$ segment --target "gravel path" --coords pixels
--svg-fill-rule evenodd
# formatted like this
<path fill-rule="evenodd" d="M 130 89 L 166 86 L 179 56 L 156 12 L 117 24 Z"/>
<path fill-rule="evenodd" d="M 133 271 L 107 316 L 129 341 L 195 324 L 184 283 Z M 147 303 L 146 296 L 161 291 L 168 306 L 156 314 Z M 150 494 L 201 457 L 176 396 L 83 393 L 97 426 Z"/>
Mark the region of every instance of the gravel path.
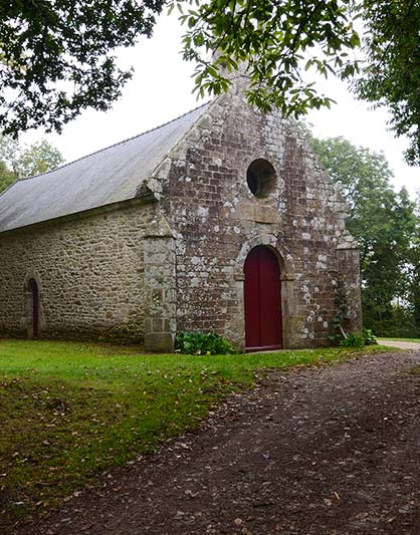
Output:
<path fill-rule="evenodd" d="M 202 535 L 207 534 L 278 535 L 323 535 L 420 534 L 420 374 L 411 370 L 420 364 L 420 352 L 411 351 L 370 356 L 333 366 L 296 370 L 288 373 L 276 371 L 261 379 L 255 391 L 232 397 L 217 414 L 211 415 L 200 432 L 182 437 L 164 447 L 157 454 L 106 475 L 98 489 L 88 489 L 67 503 L 43 525 L 21 526 L 14 534 L 64 535 L 86 533 L 90 535 Z"/>
<path fill-rule="evenodd" d="M 413 350 L 420 351 L 420 343 L 415 342 L 403 341 L 392 340 L 384 339 L 378 339 L 378 343 L 382 345 L 387 346 L 393 348 L 398 348 L 408 350 Z"/>

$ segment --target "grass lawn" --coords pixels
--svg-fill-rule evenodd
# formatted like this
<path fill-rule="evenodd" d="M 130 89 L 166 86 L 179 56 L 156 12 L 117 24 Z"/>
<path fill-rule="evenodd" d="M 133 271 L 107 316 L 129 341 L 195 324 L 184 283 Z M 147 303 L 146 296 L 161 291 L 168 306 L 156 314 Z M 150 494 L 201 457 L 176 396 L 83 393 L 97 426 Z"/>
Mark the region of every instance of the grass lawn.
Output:
<path fill-rule="evenodd" d="M 125 463 L 139 454 L 152 451 L 160 441 L 197 427 L 213 406 L 230 392 L 252 387 L 256 370 L 273 367 L 282 368 L 341 360 L 366 351 L 340 348 L 245 355 L 217 356 L 141 355 L 136 348 L 90 344 L 56 342 L 0 340 L 0 530 L 28 513 L 45 511 L 106 469 Z M 381 347 L 373 346 L 368 351 L 380 351 Z"/>

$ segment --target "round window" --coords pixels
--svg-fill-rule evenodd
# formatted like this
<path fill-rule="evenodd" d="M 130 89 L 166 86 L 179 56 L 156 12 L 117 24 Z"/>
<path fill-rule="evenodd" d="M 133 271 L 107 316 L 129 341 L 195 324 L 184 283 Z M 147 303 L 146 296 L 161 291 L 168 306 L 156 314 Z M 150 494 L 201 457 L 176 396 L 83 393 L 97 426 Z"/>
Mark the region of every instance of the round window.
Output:
<path fill-rule="evenodd" d="M 258 198 L 265 198 L 274 190 L 276 182 L 276 176 L 275 171 L 271 163 L 264 159 L 256 159 L 249 165 L 247 172 L 247 180 L 248 186 L 253 195 Z"/>

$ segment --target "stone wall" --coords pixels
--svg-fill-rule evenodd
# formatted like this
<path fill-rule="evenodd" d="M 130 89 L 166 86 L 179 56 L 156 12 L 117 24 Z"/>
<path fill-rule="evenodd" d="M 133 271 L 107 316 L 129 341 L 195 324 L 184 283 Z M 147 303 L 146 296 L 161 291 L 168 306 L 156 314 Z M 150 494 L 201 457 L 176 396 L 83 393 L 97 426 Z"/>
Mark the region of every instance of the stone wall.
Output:
<path fill-rule="evenodd" d="M 25 286 L 31 278 L 35 279 L 39 287 L 40 307 L 40 337 L 104 339 L 138 343 L 144 339 L 145 329 L 145 307 L 147 292 L 145 285 L 144 237 L 152 224 L 155 211 L 155 204 L 121 207 L 117 210 L 66 220 L 57 220 L 50 224 L 39 225 L 0 235 L 0 333 L 18 336 L 27 336 L 31 321 Z"/>
<path fill-rule="evenodd" d="M 144 283 L 146 291 L 145 302 L 145 350 L 160 352 L 169 352 L 173 351 L 176 332 L 176 302 L 177 298 L 176 289 L 176 261 L 174 236 L 166 220 L 161 217 L 155 217 L 147 230 L 144 240 L 144 250 L 145 272 Z"/>
<path fill-rule="evenodd" d="M 344 306 L 345 316 L 343 319 L 343 327 L 349 332 L 357 332 L 361 330 L 362 326 L 361 295 L 360 257 L 359 251 L 349 249 L 344 246 L 339 246 L 337 251 L 338 255 L 338 266 L 337 264 L 339 286 L 337 293 L 338 302 L 342 301 Z"/>
<path fill-rule="evenodd" d="M 246 105 L 241 93 L 220 97 L 156 172 L 154 177 L 163 183 L 162 205 L 164 213 L 175 232 L 177 273 L 177 330 L 215 331 L 229 337 L 240 349 L 244 348 L 243 267 L 247 253 L 256 245 L 265 244 L 276 250 L 281 268 L 284 347 L 307 347 L 326 344 L 335 310 L 335 299 L 338 283 L 338 272 L 343 266 L 343 255 L 338 257 L 337 249 L 355 251 L 355 243 L 345 230 L 346 207 L 331 182 L 320 168 L 315 158 L 294 127 L 275 113 L 265 116 L 255 112 Z M 266 198 L 257 198 L 247 185 L 247 169 L 255 159 L 264 159 L 271 163 L 276 175 L 275 184 Z M 360 328 L 360 299 L 355 298 L 359 284 L 358 267 L 352 252 L 351 266 L 343 270 L 341 279 L 353 297 L 349 302 L 353 310 L 349 311 L 355 330 Z"/>
<path fill-rule="evenodd" d="M 245 259 L 254 246 L 265 245 L 275 252 L 281 271 L 283 347 L 308 347 L 326 344 L 331 331 L 338 295 L 344 296 L 349 329 L 358 330 L 361 326 L 358 257 L 354 241 L 345 230 L 346 206 L 294 126 L 276 114 L 263 115 L 248 107 L 237 85 L 237 90 L 216 100 L 182 141 L 175 148 L 142 186 L 149 200 L 140 200 L 14 231 L 0 235 L 0 333 L 26 337 L 31 327 L 28 282 L 35 278 L 39 288 L 40 312 L 40 337 L 106 339 L 127 342 L 145 342 L 147 350 L 171 351 L 176 333 L 182 330 L 214 331 L 227 336 L 240 349 L 244 349 L 245 334 L 243 288 Z M 266 162 L 273 173 L 263 196 L 253 194 L 247 180 L 247 171 L 257 160 Z"/>

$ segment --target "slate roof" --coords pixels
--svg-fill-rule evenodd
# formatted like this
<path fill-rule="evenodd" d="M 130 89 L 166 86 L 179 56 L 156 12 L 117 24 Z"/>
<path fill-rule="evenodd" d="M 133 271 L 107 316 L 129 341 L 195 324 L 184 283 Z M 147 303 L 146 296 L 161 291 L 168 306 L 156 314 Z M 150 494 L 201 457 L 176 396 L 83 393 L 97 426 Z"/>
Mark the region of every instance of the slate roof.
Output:
<path fill-rule="evenodd" d="M 183 137 L 206 110 L 210 104 L 205 104 L 188 113 L 159 127 L 99 151 L 45 174 L 20 180 L 14 184 L 0 196 L 0 232 L 14 229 L 118 202 L 135 198 L 138 187 L 144 179 L 149 177 L 153 171 L 163 160 L 168 153 Z"/>

